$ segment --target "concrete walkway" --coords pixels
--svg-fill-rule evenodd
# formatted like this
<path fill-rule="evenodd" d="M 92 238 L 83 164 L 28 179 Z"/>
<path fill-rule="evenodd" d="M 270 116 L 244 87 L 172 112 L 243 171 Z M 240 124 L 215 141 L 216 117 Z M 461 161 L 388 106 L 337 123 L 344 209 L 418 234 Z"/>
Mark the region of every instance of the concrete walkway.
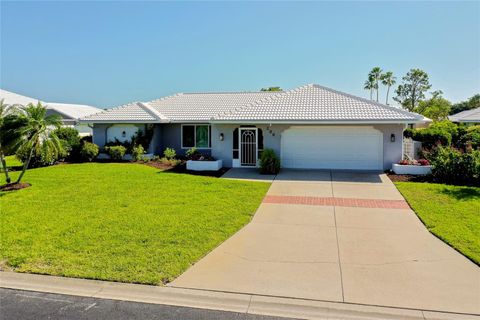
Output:
<path fill-rule="evenodd" d="M 264 202 L 258 210 L 252 222 L 201 260 L 169 285 L 173 287 L 191 288 L 251 294 L 354 303 L 370 305 L 480 314 L 480 269 L 467 259 L 429 233 L 411 210 L 406 206 L 403 198 L 385 174 L 326 171 L 284 171 L 275 178 Z"/>

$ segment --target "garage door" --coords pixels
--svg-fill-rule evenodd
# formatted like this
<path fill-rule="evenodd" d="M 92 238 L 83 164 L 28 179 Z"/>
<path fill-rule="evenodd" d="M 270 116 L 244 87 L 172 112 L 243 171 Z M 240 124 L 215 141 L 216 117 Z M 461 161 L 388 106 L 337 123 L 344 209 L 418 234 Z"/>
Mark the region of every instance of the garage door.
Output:
<path fill-rule="evenodd" d="M 301 126 L 295 127 L 295 126 L 283 131 L 281 139 L 281 153 L 282 167 L 289 168 L 341 169 L 381 170 L 383 159 L 383 137 L 382 133 L 372 127 L 364 126 L 360 127 L 348 126 Z"/>

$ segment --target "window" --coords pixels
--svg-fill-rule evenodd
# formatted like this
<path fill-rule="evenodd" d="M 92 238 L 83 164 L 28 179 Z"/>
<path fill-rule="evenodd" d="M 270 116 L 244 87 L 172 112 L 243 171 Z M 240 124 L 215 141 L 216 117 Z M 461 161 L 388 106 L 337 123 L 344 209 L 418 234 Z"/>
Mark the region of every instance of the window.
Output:
<path fill-rule="evenodd" d="M 182 148 L 190 148 L 194 147 L 199 148 L 210 148 L 211 146 L 210 140 L 211 136 L 211 131 L 209 125 L 182 125 Z"/>
<path fill-rule="evenodd" d="M 182 129 L 182 147 L 184 148 L 188 148 L 195 147 L 195 126 L 183 126 Z"/>

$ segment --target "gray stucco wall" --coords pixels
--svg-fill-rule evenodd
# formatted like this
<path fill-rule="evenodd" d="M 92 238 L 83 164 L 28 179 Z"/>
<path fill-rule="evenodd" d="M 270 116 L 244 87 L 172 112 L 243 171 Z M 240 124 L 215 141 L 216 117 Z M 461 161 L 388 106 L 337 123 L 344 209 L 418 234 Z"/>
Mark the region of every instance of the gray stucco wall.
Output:
<path fill-rule="evenodd" d="M 199 149 L 204 154 L 210 154 L 215 158 L 223 160 L 223 165 L 227 167 L 232 167 L 233 131 L 241 126 L 230 124 L 213 124 L 211 127 L 211 149 Z M 391 169 L 391 165 L 402 159 L 402 147 L 404 124 L 381 124 L 372 126 L 383 133 L 383 164 L 384 170 Z M 162 156 L 165 147 L 174 148 L 179 155 L 184 155 L 187 149 L 181 149 L 181 124 L 156 124 L 152 140 L 149 151 Z M 291 125 L 256 125 L 256 127 L 262 129 L 264 140 L 264 148 L 272 148 L 280 157 L 281 151 L 281 138 L 282 132 L 289 128 Z M 93 130 L 93 142 L 102 147 L 105 145 L 107 137 L 106 133 L 111 124 L 95 124 Z M 391 134 L 395 134 L 395 142 L 391 142 Z M 222 132 L 224 136 L 224 140 L 220 141 L 220 135 Z"/>
<path fill-rule="evenodd" d="M 392 168 L 392 164 L 396 163 L 402 159 L 403 153 L 403 131 L 406 125 L 400 124 L 383 124 L 381 125 L 374 125 L 373 127 L 383 133 L 383 156 L 384 170 L 388 170 Z M 391 134 L 395 134 L 395 142 L 391 142 Z"/>
<path fill-rule="evenodd" d="M 151 148 L 153 148 L 155 154 L 162 155 L 165 148 L 174 148 L 178 155 L 184 155 L 188 148 L 181 148 L 181 132 L 182 124 L 156 124 L 155 127 L 154 136 L 152 140 Z M 210 149 L 205 149 L 200 148 L 198 149 L 202 154 L 209 155 L 211 154 Z M 214 139 L 212 133 L 212 145 Z"/>
<path fill-rule="evenodd" d="M 402 159 L 402 144 L 404 124 L 383 124 L 381 125 L 373 125 L 374 128 L 382 132 L 383 136 L 383 164 L 384 170 L 391 169 L 391 165 Z M 223 165 L 227 167 L 232 167 L 233 131 L 240 126 L 236 125 L 224 124 L 216 124 L 212 126 L 212 156 L 223 161 Z M 270 127 L 267 125 L 256 125 L 257 128 L 261 128 L 264 136 L 264 148 L 272 148 L 280 157 L 281 149 L 281 138 L 282 132 L 289 128 L 291 125 L 273 125 Z M 395 134 L 395 142 L 390 142 L 391 134 Z M 221 132 L 224 136 L 224 140 L 220 141 L 218 138 Z"/>
<path fill-rule="evenodd" d="M 94 124 L 92 130 L 93 134 L 92 141 L 100 147 L 104 147 L 107 142 L 107 133 L 109 128 L 113 126 L 117 126 L 121 127 L 123 125 L 119 123 L 114 123 L 116 124 Z M 138 130 L 144 130 L 146 125 L 142 124 L 137 124 L 139 125 L 135 125 L 140 129 Z M 131 124 L 127 124 L 127 126 L 131 126 Z"/>
<path fill-rule="evenodd" d="M 93 132 L 92 141 L 100 147 L 104 147 L 104 146 L 106 142 L 106 133 L 107 129 L 110 124 L 94 124 L 93 127 Z"/>

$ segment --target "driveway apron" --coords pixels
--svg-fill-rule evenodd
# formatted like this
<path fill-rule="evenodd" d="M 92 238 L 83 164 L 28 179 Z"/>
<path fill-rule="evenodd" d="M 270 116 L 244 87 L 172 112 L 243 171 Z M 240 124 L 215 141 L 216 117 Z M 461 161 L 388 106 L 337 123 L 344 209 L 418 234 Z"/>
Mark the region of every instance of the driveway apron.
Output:
<path fill-rule="evenodd" d="M 283 170 L 274 180 L 264 200 L 250 223 L 198 262 L 173 282 L 169 286 L 266 295 L 408 308 L 480 314 L 480 268 L 429 233 L 410 208 L 388 177 L 380 173 L 307 170 Z"/>

